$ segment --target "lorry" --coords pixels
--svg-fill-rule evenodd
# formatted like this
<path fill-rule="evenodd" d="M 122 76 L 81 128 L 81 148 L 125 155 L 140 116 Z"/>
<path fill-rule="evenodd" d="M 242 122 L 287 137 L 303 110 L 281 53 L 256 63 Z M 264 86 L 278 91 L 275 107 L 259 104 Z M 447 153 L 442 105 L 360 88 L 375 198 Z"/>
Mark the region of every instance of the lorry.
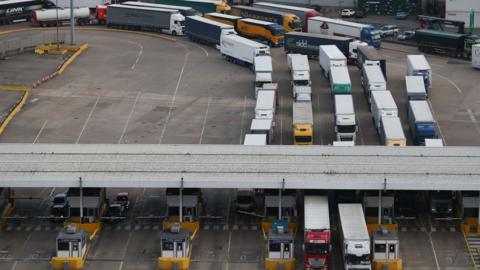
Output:
<path fill-rule="evenodd" d="M 249 18 L 271 22 L 275 23 L 284 27 L 285 32 L 300 31 L 301 29 L 301 22 L 299 17 L 291 13 L 289 13 L 274 11 L 262 8 L 258 8 L 247 6 L 240 5 L 236 5 L 231 7 L 230 15 L 240 16 L 244 18 Z"/>
<path fill-rule="evenodd" d="M 221 35 L 220 50 L 222 56 L 226 57 L 227 61 L 235 63 L 241 65 L 251 67 L 254 63 L 254 58 L 257 56 L 266 55 L 270 55 L 270 48 L 263 44 L 248 39 L 237 35 L 228 34 L 230 35 Z"/>
<path fill-rule="evenodd" d="M 236 27 L 238 19 L 239 21 L 243 17 L 226 14 L 215 12 L 213 12 L 211 13 L 204 14 L 204 18 L 205 18 L 216 21 L 222 23 L 230 25 Z"/>
<path fill-rule="evenodd" d="M 265 135 L 266 137 L 266 142 L 267 144 L 271 144 L 273 140 L 273 119 L 252 119 L 251 125 L 250 127 L 250 131 L 252 135 Z"/>
<path fill-rule="evenodd" d="M 436 123 L 427 101 L 425 100 L 409 100 L 408 103 L 408 111 L 407 115 L 410 128 L 410 132 L 412 136 L 415 145 L 425 145 L 425 139 L 430 138 L 437 138 L 436 129 Z"/>
<path fill-rule="evenodd" d="M 370 238 L 367 227 L 362 205 L 358 203 L 351 204 L 338 204 L 339 217 L 340 221 L 340 241 L 344 264 L 344 269 L 347 270 L 359 269 L 366 270 L 371 270 L 371 249 Z"/>
<path fill-rule="evenodd" d="M 291 73 L 291 82 L 293 98 L 297 101 L 311 101 L 311 90 L 310 69 L 308 59 L 306 55 L 298 54 L 287 54 L 287 61 L 288 67 Z"/>
<path fill-rule="evenodd" d="M 455 210 L 456 192 L 452 191 L 428 191 L 428 198 L 430 213 L 437 216 L 439 215 L 443 216 L 454 216 Z"/>
<path fill-rule="evenodd" d="M 197 11 L 190 7 L 184 6 L 173 5 L 157 4 L 144 2 L 134 1 L 128 1 L 122 3 L 123 5 L 140 6 L 157 8 L 168 9 L 177 10 L 181 13 L 180 14 L 186 17 L 189 16 L 193 16 L 198 14 L 198 11 Z"/>
<path fill-rule="evenodd" d="M 369 45 L 379 49 L 381 45 L 380 31 L 371 25 L 356 23 L 348 21 L 343 20 L 317 16 L 308 19 L 308 33 L 316 33 L 328 35 L 348 36 L 359 40 L 368 44 Z"/>
<path fill-rule="evenodd" d="M 272 83 L 272 74 L 273 70 L 272 65 L 272 61 L 271 56 L 267 55 L 262 55 L 254 57 L 254 64 L 255 80 L 254 84 L 255 92 L 255 98 L 257 98 L 258 91 L 262 89 L 264 85 L 268 83 Z"/>
<path fill-rule="evenodd" d="M 312 102 L 293 102 L 293 141 L 295 145 L 313 145 L 313 123 Z"/>
<path fill-rule="evenodd" d="M 379 53 L 379 51 L 374 48 L 370 46 L 359 46 L 358 49 L 357 54 L 358 52 L 357 59 L 357 65 L 361 70 L 365 64 L 373 62 L 378 62 L 382 71 L 385 80 L 387 80 L 386 60 L 384 56 L 383 55 Z"/>
<path fill-rule="evenodd" d="M 362 69 L 361 76 L 361 81 L 363 89 L 369 103 L 371 103 L 371 91 L 382 91 L 386 90 L 386 82 L 380 67 L 376 61 L 372 63 L 366 63 Z"/>
<path fill-rule="evenodd" d="M 407 76 L 405 77 L 406 89 L 406 93 L 407 101 L 412 100 L 426 100 L 427 96 L 424 83 L 423 78 L 422 76 Z"/>
<path fill-rule="evenodd" d="M 301 21 L 302 27 L 302 31 L 304 32 L 308 32 L 308 18 L 312 17 L 319 16 L 319 13 L 314 9 L 296 6 L 290 5 L 284 5 L 275 3 L 265 2 L 254 2 L 252 6 L 255 7 L 267 9 L 282 12 L 290 13 L 295 15 L 299 17 Z"/>
<path fill-rule="evenodd" d="M 183 35 L 185 26 L 185 17 L 175 10 L 135 6 L 131 6 L 116 4 L 108 5 L 107 10 L 108 17 L 107 20 L 107 26 L 111 27 L 138 28 L 145 30 L 159 31 L 173 35 Z"/>
<path fill-rule="evenodd" d="M 55 8 L 53 9 L 49 9 L 33 10 L 31 20 L 32 25 L 36 25 L 44 27 L 47 26 L 51 26 L 62 25 L 70 22 L 71 8 Z M 87 7 L 83 7 L 81 8 L 75 8 L 73 9 L 76 25 L 85 25 L 90 23 L 90 9 Z M 56 19 L 58 14 L 58 20 Z"/>
<path fill-rule="evenodd" d="M 477 68 L 475 69 L 480 69 L 480 44 L 476 44 L 472 46 L 472 56 L 471 54 L 472 62 L 472 67 Z"/>
<path fill-rule="evenodd" d="M 426 91 L 428 96 L 431 90 L 432 86 L 432 71 L 430 66 L 424 55 L 407 55 L 407 75 L 410 76 L 422 76 L 424 81 Z"/>
<path fill-rule="evenodd" d="M 245 134 L 244 142 L 243 145 L 267 145 L 267 135 L 263 134 Z"/>
<path fill-rule="evenodd" d="M 214 21 L 198 16 L 187 16 L 185 23 L 185 33 L 188 38 L 193 41 L 200 43 L 206 44 L 211 46 L 215 46 L 220 45 L 221 37 L 225 35 L 236 35 L 236 31 L 235 31 L 233 26 L 221 23 Z"/>
<path fill-rule="evenodd" d="M 347 94 L 351 93 L 351 82 L 347 67 L 346 66 L 342 66 L 338 67 L 337 66 L 333 66 L 330 73 L 329 78 L 331 89 L 333 95 L 338 94 Z"/>
<path fill-rule="evenodd" d="M 378 130 L 380 129 L 382 117 L 398 117 L 398 109 L 390 91 L 386 90 L 384 91 L 375 91 L 371 92 L 371 109 L 374 125 Z"/>
<path fill-rule="evenodd" d="M 333 45 L 320 45 L 319 48 L 319 62 L 322 72 L 326 78 L 329 78 L 331 71 L 330 72 L 331 67 L 347 67 L 347 59 L 345 55 L 339 50 L 337 46 Z"/>
<path fill-rule="evenodd" d="M 284 40 L 284 36 L 285 32 L 283 26 L 272 22 L 265 21 L 248 18 L 244 18 L 237 21 L 236 29 L 239 34 L 243 36 L 265 42 L 270 46 L 276 47 L 283 46 Z"/>
<path fill-rule="evenodd" d="M 312 33 L 298 32 L 290 32 L 285 34 L 284 49 L 288 55 L 288 53 L 299 53 L 307 55 L 310 58 L 315 58 L 319 56 L 319 46 L 326 45 L 335 45 L 348 59 L 348 63 L 355 61 L 357 57 L 357 48 L 366 44 L 349 37 L 333 36 Z"/>
<path fill-rule="evenodd" d="M 379 131 L 380 141 L 382 145 L 389 146 L 406 146 L 406 140 L 404 132 L 402 127 L 401 122 L 399 117 L 381 116 L 381 125 L 378 129 Z"/>
<path fill-rule="evenodd" d="M 355 113 L 353 99 L 352 95 L 335 95 L 334 98 L 335 107 L 334 105 L 335 113 L 335 125 L 336 141 L 355 141 L 356 139 L 357 126 Z"/>
<path fill-rule="evenodd" d="M 275 115 L 276 111 L 275 96 L 275 91 L 268 91 L 262 90 L 258 92 L 258 94 L 255 109 L 255 119 L 268 119 L 272 120 L 272 126 L 275 126 Z"/>
<path fill-rule="evenodd" d="M 17 0 L 13 1 L 0 1 L 0 24 L 2 25 L 31 20 L 32 11 L 42 9 L 48 9 L 53 8 L 57 5 L 52 1 L 46 0 Z"/>
<path fill-rule="evenodd" d="M 208 13 L 212 12 L 227 13 L 230 11 L 230 7 L 225 1 L 217 0 L 219 1 L 213 0 L 155 0 L 154 2 L 158 4 L 171 5 L 175 5 L 191 7 L 193 9 L 201 13 Z"/>
<path fill-rule="evenodd" d="M 241 211 L 250 212 L 254 210 L 255 206 L 255 193 L 253 189 L 237 189 L 236 196 L 236 205 L 237 211 Z"/>
<path fill-rule="evenodd" d="M 331 232 L 329 214 L 328 196 L 304 196 L 304 248 L 303 246 L 304 253 L 304 269 L 323 269 L 325 270 L 329 268 L 329 262 L 332 244 L 331 243 Z"/>
<path fill-rule="evenodd" d="M 452 57 L 467 59 L 470 59 L 472 51 L 472 46 L 476 44 L 480 44 L 480 39 L 477 35 L 457 33 L 446 31 L 441 31 L 425 29 L 417 29 L 413 38 L 417 44 L 419 51 L 429 53 L 441 53 L 446 54 Z"/>

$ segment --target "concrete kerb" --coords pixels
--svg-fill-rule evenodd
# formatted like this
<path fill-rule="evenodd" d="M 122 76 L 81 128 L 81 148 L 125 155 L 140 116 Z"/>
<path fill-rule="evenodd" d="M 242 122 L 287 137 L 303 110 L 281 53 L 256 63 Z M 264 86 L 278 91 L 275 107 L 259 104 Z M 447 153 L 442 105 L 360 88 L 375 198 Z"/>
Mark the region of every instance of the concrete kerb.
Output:
<path fill-rule="evenodd" d="M 24 91 L 24 94 L 17 104 L 16 104 L 5 119 L 0 125 L 0 136 L 4 131 L 5 129 L 16 114 L 18 113 L 25 103 L 29 96 L 30 90 L 26 91 Z"/>

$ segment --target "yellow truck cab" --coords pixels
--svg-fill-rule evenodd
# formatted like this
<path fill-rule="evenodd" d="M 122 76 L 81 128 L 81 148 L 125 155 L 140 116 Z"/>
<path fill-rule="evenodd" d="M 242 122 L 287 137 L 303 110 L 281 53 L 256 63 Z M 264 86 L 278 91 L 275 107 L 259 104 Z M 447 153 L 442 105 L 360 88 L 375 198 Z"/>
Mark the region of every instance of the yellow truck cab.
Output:
<path fill-rule="evenodd" d="M 282 26 L 275 23 L 253 19 L 248 18 L 244 18 L 237 21 L 237 31 L 240 35 L 251 38 L 256 39 L 265 40 L 269 45 L 277 47 L 279 46 L 283 46 L 284 40 L 284 34 L 285 32 Z"/>
<path fill-rule="evenodd" d="M 313 145 L 313 123 L 312 102 L 293 102 L 293 139 L 295 145 Z"/>
<path fill-rule="evenodd" d="M 227 13 L 229 12 L 231 8 L 226 2 L 227 1 L 217 1 L 215 2 L 216 8 L 216 12 L 221 13 Z"/>

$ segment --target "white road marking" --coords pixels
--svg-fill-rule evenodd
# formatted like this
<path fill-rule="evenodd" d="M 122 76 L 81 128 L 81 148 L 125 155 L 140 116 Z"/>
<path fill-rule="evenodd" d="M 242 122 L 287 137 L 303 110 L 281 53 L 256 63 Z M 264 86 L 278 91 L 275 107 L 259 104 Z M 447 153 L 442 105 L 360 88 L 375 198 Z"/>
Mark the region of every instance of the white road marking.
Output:
<path fill-rule="evenodd" d="M 211 103 L 212 97 L 210 96 L 208 101 L 206 110 L 202 126 L 201 135 L 199 140 L 199 144 L 202 144 L 203 137 L 208 116 L 209 108 Z"/>
<path fill-rule="evenodd" d="M 435 121 L 439 132 L 442 139 L 444 145 L 447 146 L 446 140 L 441 128 L 439 122 L 437 118 L 434 110 L 430 100 L 427 100 L 428 103 L 430 108 Z"/>
<path fill-rule="evenodd" d="M 205 54 L 207 58 L 209 55 L 208 51 L 201 46 L 193 43 L 189 43 L 189 44 L 201 49 Z"/>
<path fill-rule="evenodd" d="M 143 53 L 143 46 L 139 43 L 135 43 L 140 49 L 138 53 L 137 57 L 134 63 L 131 67 L 131 70 L 134 70 L 140 59 Z"/>
<path fill-rule="evenodd" d="M 14 270 L 15 269 L 18 262 L 17 260 L 16 260 L 10 270 Z"/>
<path fill-rule="evenodd" d="M 121 143 L 126 132 L 128 126 L 133 114 L 137 103 L 141 95 L 141 92 L 138 92 L 138 93 L 132 107 L 127 119 L 120 137 L 118 141 L 118 145 L 119 144 Z"/>
<path fill-rule="evenodd" d="M 239 144 L 242 144 L 243 135 L 244 119 L 244 118 L 246 107 L 247 96 L 244 96 L 243 110 L 242 113 L 241 118 L 241 122 L 240 127 L 241 125 L 240 133 L 240 137 Z"/>
<path fill-rule="evenodd" d="M 100 98 L 100 95 L 97 95 L 97 98 L 94 104 L 94 105 L 90 111 L 90 112 L 86 120 L 78 137 L 76 141 L 76 144 L 78 144 L 82 135 L 83 135 L 85 129 L 95 109 L 97 105 Z"/>
<path fill-rule="evenodd" d="M 123 261 L 121 261 L 119 266 L 118 270 L 122 270 L 123 268 Z"/>
<path fill-rule="evenodd" d="M 228 242 L 227 255 L 226 266 L 225 270 L 228 270 L 229 268 L 229 260 L 231 245 L 231 229 L 229 232 L 229 238 Z"/>
<path fill-rule="evenodd" d="M 438 259 L 436 253 L 436 252 L 433 241 L 431 236 L 431 232 L 429 232 L 428 235 L 429 239 L 432 249 L 434 257 L 437 270 L 440 270 Z"/>
<path fill-rule="evenodd" d="M 38 140 L 39 137 L 43 131 L 48 121 L 49 120 L 45 120 L 41 128 L 37 134 L 33 142 L 34 145 Z"/>
<path fill-rule="evenodd" d="M 40 99 L 36 98 L 33 98 L 32 101 L 31 99 L 29 103 L 31 104 L 36 102 Z"/>
<path fill-rule="evenodd" d="M 467 108 L 467 111 L 471 120 L 473 123 L 477 123 L 477 121 L 474 114 L 473 115 L 473 111 L 469 108 L 468 110 Z"/>
<path fill-rule="evenodd" d="M 463 91 L 457 86 L 455 82 L 454 82 L 448 78 L 443 76 L 436 73 L 432 73 L 433 75 L 443 79 L 450 83 L 457 91 L 459 94 L 463 95 Z"/>
<path fill-rule="evenodd" d="M 283 145 L 283 114 L 284 113 L 280 114 L 280 145 Z M 281 107 L 283 112 L 283 96 L 280 96 L 280 109 Z"/>
<path fill-rule="evenodd" d="M 179 77 L 176 86 L 174 93 L 172 97 L 167 116 L 165 123 L 160 136 L 159 143 L 160 144 L 161 144 L 166 130 L 166 128 L 170 120 L 172 110 L 175 103 L 176 97 L 179 87 L 181 80 L 183 76 L 184 70 L 188 61 L 189 56 L 190 52 L 187 47 L 184 46 L 187 51 L 186 56 L 185 54 L 184 60 Z"/>

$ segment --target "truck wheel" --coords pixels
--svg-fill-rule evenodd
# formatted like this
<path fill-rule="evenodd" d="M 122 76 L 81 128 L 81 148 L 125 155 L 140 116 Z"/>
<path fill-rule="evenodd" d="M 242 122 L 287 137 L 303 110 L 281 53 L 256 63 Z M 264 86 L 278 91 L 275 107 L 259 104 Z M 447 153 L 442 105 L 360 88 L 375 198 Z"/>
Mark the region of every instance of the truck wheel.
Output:
<path fill-rule="evenodd" d="M 177 36 L 177 32 L 176 31 L 172 31 L 172 34 L 173 36 Z"/>

